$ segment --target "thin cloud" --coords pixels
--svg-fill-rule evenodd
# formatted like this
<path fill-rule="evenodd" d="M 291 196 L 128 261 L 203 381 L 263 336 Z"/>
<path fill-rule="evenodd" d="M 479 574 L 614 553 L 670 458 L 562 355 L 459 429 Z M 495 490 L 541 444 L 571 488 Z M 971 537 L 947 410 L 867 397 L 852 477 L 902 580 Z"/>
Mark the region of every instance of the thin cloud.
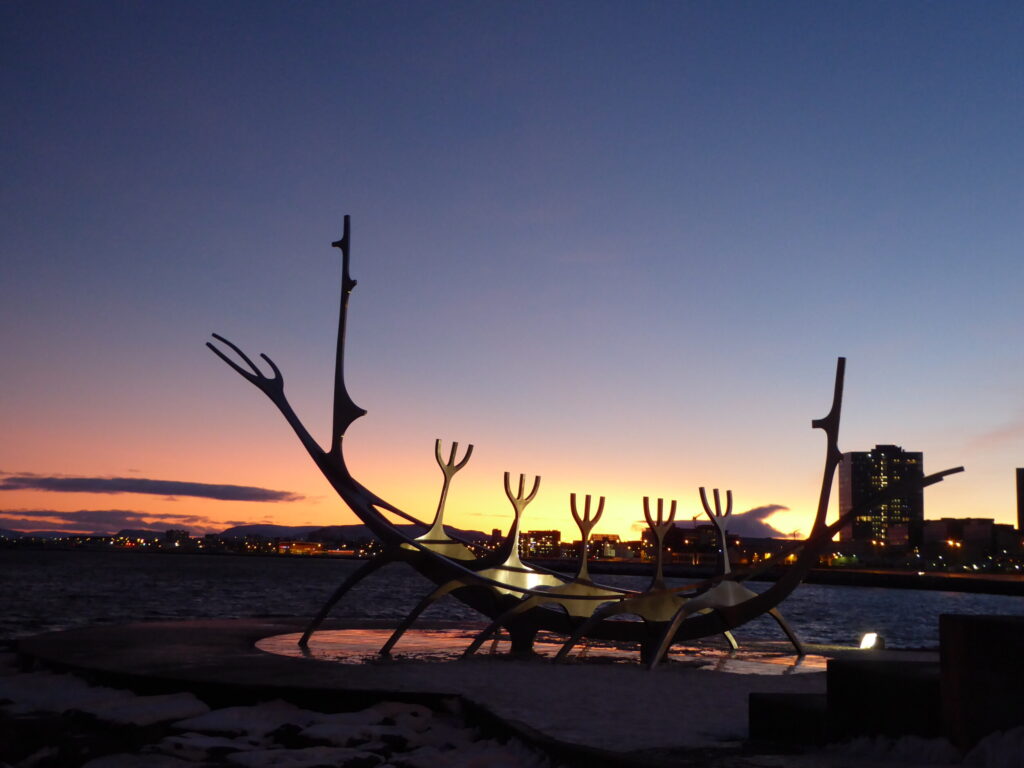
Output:
<path fill-rule="evenodd" d="M 168 497 L 184 496 L 233 501 L 266 502 L 289 502 L 303 500 L 303 495 L 258 487 L 138 478 L 122 478 L 43 476 L 32 474 L 9 475 L 0 481 L 0 490 L 37 490 L 50 492 L 116 494 L 126 493 L 156 495 Z"/>
<path fill-rule="evenodd" d="M 220 531 L 225 527 L 223 523 L 201 515 L 187 514 L 149 513 L 131 510 L 87 510 L 69 511 L 20 509 L 16 510 L 0 510 L 0 527 L 23 531 L 48 530 L 83 533 L 112 533 L 124 529 L 164 531 L 170 528 L 184 528 L 200 533 Z M 230 521 L 230 524 L 246 524 L 240 521 Z"/>
<path fill-rule="evenodd" d="M 760 538 L 783 538 L 787 536 L 766 521 L 777 512 L 790 510 L 785 505 L 769 504 L 750 509 L 730 516 L 728 524 L 728 532 L 741 537 Z M 700 515 L 691 520 L 677 521 L 675 525 L 690 528 L 708 521 L 705 515 Z M 637 520 L 632 525 L 632 530 L 639 532 L 647 530 L 648 526 L 645 520 Z"/>
<path fill-rule="evenodd" d="M 976 436 L 970 441 L 970 447 L 984 449 L 997 447 L 1011 442 L 1024 441 L 1024 416 L 1020 416 L 1013 421 L 1000 427 L 987 431 Z"/>
<path fill-rule="evenodd" d="M 767 519 L 779 511 L 789 511 L 787 506 L 775 504 L 768 504 L 745 511 L 731 516 L 728 525 L 729 532 L 742 537 L 763 538 L 781 538 L 787 535 L 777 529 L 768 523 Z"/>

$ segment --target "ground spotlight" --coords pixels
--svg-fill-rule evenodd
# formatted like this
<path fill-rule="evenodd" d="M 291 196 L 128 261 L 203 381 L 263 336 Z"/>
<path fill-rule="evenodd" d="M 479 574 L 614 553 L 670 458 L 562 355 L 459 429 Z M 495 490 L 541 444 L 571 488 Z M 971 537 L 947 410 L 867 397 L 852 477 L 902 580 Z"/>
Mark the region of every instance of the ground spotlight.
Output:
<path fill-rule="evenodd" d="M 885 642 L 883 638 L 875 632 L 868 632 L 863 635 L 860 642 L 859 648 L 864 650 L 879 649 L 883 649 L 885 646 Z"/>

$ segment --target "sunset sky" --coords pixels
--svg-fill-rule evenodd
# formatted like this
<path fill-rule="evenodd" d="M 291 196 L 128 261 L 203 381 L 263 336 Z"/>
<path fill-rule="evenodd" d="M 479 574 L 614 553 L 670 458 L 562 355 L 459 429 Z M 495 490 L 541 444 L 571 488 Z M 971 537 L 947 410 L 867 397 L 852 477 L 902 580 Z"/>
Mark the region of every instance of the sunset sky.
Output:
<path fill-rule="evenodd" d="M 543 476 L 540 493 L 523 520 L 524 529 L 562 528 L 571 539 L 570 491 L 609 497 L 599 531 L 638 538 L 642 495 L 679 499 L 684 520 L 699 513 L 698 486 L 732 488 L 738 509 L 786 534 L 809 528 L 820 479 L 824 437 L 809 424 L 828 411 L 837 356 L 849 358 L 841 448 L 850 451 L 890 442 L 924 454 L 926 472 L 964 464 L 968 471 L 926 491 L 925 517 L 978 516 L 1014 522 L 1014 468 L 1024 464 L 1024 4 L 1017 2 L 309 2 L 11 2 L 0 4 L 0 529 L 84 531 L 184 527 L 198 533 L 246 522 L 322 525 L 353 522 L 270 403 L 203 347 L 212 331 L 278 362 L 293 406 L 317 438 L 328 444 L 340 257 L 330 245 L 352 214 L 354 291 L 349 320 L 348 389 L 368 414 L 349 429 L 349 464 L 363 483 L 410 513 L 430 519 L 440 485 L 433 439 L 475 444 L 474 456 L 451 490 L 448 521 L 465 529 L 507 528 L 512 514 L 501 487 L 502 471 Z"/>

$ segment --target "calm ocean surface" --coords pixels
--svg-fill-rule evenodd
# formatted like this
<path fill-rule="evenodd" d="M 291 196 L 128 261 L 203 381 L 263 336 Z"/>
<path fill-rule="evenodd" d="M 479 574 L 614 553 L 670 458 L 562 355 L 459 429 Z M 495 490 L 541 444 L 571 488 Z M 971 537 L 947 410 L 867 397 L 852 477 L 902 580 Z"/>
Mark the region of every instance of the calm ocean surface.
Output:
<path fill-rule="evenodd" d="M 314 613 L 339 582 L 360 563 L 335 559 L 158 554 L 119 552 L 0 550 L 0 639 L 9 639 L 43 632 L 90 625 L 156 620 L 269 616 L 308 616 Z M 780 609 L 804 641 L 815 643 L 854 645 L 865 631 L 879 631 L 890 648 L 937 647 L 939 613 L 1003 613 L 1024 615 L 1024 597 L 802 584 Z M 432 586 L 405 565 L 392 565 L 363 582 L 337 606 L 332 617 L 401 619 Z M 481 616 L 452 598 L 446 598 L 427 611 L 423 618 L 481 622 Z M 785 639 L 771 619 L 759 619 L 735 631 L 737 639 Z M 610 576 L 598 578 L 605 583 L 642 589 L 648 583 L 645 577 Z M 749 583 L 756 592 L 769 585 Z"/>

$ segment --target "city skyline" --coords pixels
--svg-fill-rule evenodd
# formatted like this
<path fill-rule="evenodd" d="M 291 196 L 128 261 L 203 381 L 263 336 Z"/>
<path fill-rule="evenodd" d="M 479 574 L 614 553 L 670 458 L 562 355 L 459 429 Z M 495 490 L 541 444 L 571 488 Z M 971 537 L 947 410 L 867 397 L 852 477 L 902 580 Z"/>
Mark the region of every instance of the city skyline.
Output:
<path fill-rule="evenodd" d="M 976 516 L 1016 522 L 1014 471 L 1024 456 L 1024 364 L 1012 336 L 1022 326 L 1020 245 L 1022 82 L 1019 52 L 1024 10 L 1017 5 L 784 3 L 768 8 L 738 4 L 362 5 L 167 7 L 97 3 L 3 7 L 4 162 L 0 368 L 0 528 L 39 529 L 10 521 L 138 521 L 203 531 L 238 523 L 341 524 L 354 522 L 258 393 L 246 389 L 202 345 L 214 331 L 279 363 L 291 400 L 321 443 L 328 442 L 340 258 L 331 247 L 348 212 L 354 221 L 347 365 L 351 396 L 370 413 L 351 428 L 346 453 L 363 483 L 428 523 L 441 486 L 432 441 L 474 443 L 474 458 L 452 487 L 446 521 L 460 528 L 507 530 L 512 514 L 501 488 L 502 471 L 543 476 L 541 491 L 522 523 L 526 529 L 572 531 L 568 493 L 609 497 L 599 531 L 638 538 L 642 495 L 679 499 L 681 520 L 702 514 L 696 487 L 732 488 L 737 509 L 785 534 L 809 528 L 825 445 L 809 423 L 827 411 L 837 356 L 849 358 L 841 449 L 852 452 L 892 443 L 923 453 L 926 471 L 964 464 L 967 472 L 925 492 L 925 518 Z"/>

